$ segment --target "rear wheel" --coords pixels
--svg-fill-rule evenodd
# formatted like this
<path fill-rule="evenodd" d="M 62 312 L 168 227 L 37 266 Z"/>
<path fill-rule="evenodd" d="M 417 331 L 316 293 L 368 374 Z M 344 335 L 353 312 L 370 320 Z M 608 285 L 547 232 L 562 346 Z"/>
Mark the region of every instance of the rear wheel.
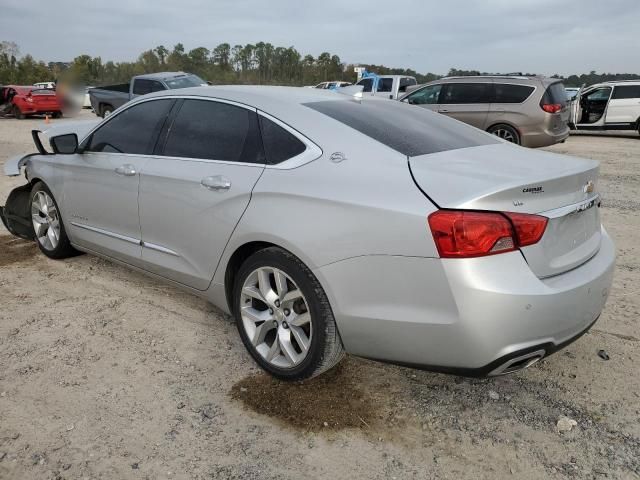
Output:
<path fill-rule="evenodd" d="M 104 118 L 108 117 L 114 110 L 114 108 L 110 105 L 103 105 L 101 109 L 101 116 Z"/>
<path fill-rule="evenodd" d="M 26 118 L 26 116 L 20 109 L 17 105 L 14 105 L 13 110 L 13 114 L 15 118 L 21 120 Z"/>
<path fill-rule="evenodd" d="M 57 205 L 50 191 L 43 182 L 37 182 L 33 187 L 30 198 L 31 212 L 32 222 L 36 241 L 41 251 L 48 257 L 54 259 L 61 259 L 77 255 L 80 253 L 72 247 L 66 234 L 60 213 Z"/>
<path fill-rule="evenodd" d="M 486 131 L 501 138 L 511 143 L 515 144 L 520 145 L 520 138 L 518 132 L 512 127 L 508 125 L 504 124 L 499 124 L 491 127 Z"/>
<path fill-rule="evenodd" d="M 301 380 L 313 377 L 335 366 L 345 354 L 332 311 L 325 293 L 315 276 L 297 257 L 280 248 L 272 247 L 255 253 L 242 264 L 235 279 L 233 295 L 235 320 L 242 340 L 251 355 L 264 370 L 283 380 Z"/>
<path fill-rule="evenodd" d="M 63 117 L 63 113 L 60 111 L 56 111 L 58 112 L 53 112 L 52 117 L 55 119 L 61 118 Z"/>

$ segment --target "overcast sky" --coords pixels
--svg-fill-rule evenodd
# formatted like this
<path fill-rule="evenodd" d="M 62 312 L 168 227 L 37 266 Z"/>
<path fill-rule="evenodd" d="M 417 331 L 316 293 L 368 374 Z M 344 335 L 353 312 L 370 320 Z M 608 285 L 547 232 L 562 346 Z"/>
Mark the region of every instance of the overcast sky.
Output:
<path fill-rule="evenodd" d="M 264 41 L 279 46 L 294 46 L 300 53 L 317 55 L 324 51 L 339 55 L 344 63 L 373 63 L 414 69 L 420 72 L 446 73 L 450 67 L 483 71 L 553 73 L 583 73 L 591 70 L 623 73 L 640 73 L 640 0 L 403 0 L 399 1 L 359 0 L 166 0 L 52 1 L 20 0 L 0 6 L 0 40 L 16 41 L 22 54 L 31 53 L 34 57 L 47 61 L 67 61 L 82 53 L 118 61 L 135 60 L 142 51 L 162 44 L 169 48 L 181 41 L 187 50 L 200 46 L 211 49 L 219 43 L 242 44 Z"/>

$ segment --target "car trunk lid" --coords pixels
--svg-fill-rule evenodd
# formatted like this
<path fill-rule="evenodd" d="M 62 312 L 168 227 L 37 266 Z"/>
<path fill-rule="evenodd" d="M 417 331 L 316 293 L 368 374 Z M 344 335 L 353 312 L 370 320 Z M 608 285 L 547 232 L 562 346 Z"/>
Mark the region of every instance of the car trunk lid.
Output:
<path fill-rule="evenodd" d="M 540 277 L 552 276 L 575 268 L 592 257 L 599 250 L 600 240 L 599 198 L 597 193 L 598 162 L 521 148 L 506 143 L 453 150 L 409 158 L 410 169 L 417 185 L 440 208 L 526 213 L 543 215 L 549 218 L 547 228 L 539 243 L 520 249 L 533 272 Z"/>

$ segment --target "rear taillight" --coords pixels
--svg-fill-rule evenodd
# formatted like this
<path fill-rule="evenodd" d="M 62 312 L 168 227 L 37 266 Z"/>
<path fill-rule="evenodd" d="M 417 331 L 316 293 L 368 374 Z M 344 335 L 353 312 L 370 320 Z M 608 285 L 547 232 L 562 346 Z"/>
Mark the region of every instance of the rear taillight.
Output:
<path fill-rule="evenodd" d="M 491 255 L 513 251 L 520 247 L 533 244 L 540 240 L 546 227 L 547 219 L 541 216 L 515 213 L 482 212 L 455 210 L 439 210 L 428 216 L 428 222 L 438 251 L 441 258 L 465 258 Z"/>
<path fill-rule="evenodd" d="M 545 112 L 550 113 L 557 113 L 561 111 L 563 107 L 563 105 L 558 103 L 553 103 L 555 104 L 542 104 L 541 107 Z"/>
<path fill-rule="evenodd" d="M 511 221 L 515 230 L 517 241 L 517 246 L 522 247 L 535 244 L 541 239 L 547 226 L 548 219 L 549 218 L 537 215 L 506 212 L 505 214 Z"/>

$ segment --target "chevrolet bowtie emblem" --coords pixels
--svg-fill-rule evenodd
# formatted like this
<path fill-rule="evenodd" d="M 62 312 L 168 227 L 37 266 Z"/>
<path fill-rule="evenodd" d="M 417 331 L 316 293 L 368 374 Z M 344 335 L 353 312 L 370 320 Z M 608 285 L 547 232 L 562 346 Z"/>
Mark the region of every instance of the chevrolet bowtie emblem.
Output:
<path fill-rule="evenodd" d="M 584 193 L 592 193 L 594 190 L 595 186 L 593 181 L 588 181 L 585 185 L 583 189 Z"/>

